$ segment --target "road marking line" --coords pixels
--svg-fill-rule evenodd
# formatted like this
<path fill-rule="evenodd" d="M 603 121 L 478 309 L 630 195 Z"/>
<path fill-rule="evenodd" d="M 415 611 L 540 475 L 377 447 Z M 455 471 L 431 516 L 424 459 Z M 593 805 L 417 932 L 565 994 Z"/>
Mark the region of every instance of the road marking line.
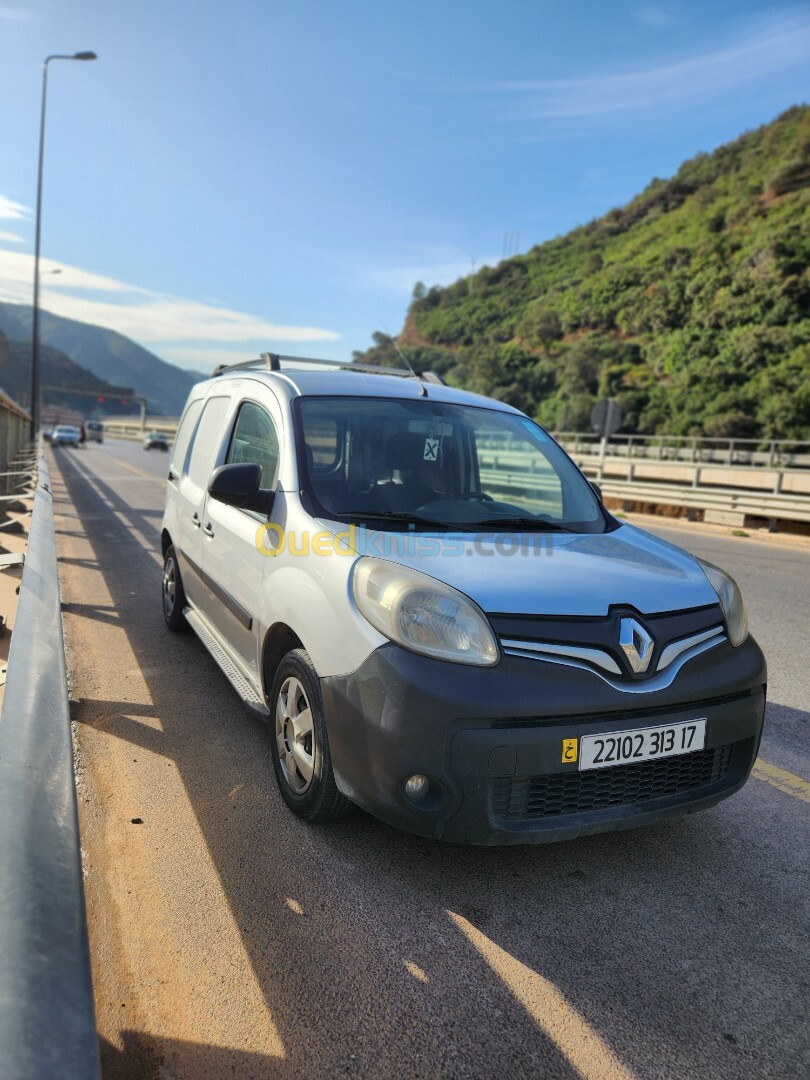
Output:
<path fill-rule="evenodd" d="M 755 778 L 770 784 L 778 789 L 803 801 L 810 803 L 810 783 L 795 775 L 763 760 L 758 758 L 753 767 L 751 775 Z"/>
<path fill-rule="evenodd" d="M 630 1080 L 635 1074 L 624 1064 L 596 1031 L 570 1003 L 553 983 L 522 963 L 487 937 L 463 917 L 449 910 L 450 918 L 496 974 L 502 979 L 512 993 L 546 1035 L 579 1074 L 586 1080 Z"/>
<path fill-rule="evenodd" d="M 157 476 L 153 473 L 149 473 L 125 462 L 112 455 L 110 455 L 115 462 L 132 472 L 148 479 L 162 482 L 164 478 L 161 476 Z"/>

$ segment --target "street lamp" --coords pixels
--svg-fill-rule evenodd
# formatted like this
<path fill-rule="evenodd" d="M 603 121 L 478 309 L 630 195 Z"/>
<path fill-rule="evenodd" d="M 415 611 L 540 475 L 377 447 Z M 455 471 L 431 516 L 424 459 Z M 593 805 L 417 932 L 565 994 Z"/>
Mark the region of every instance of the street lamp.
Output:
<path fill-rule="evenodd" d="M 39 415 L 39 285 L 40 273 L 39 269 L 40 249 L 42 192 L 48 66 L 52 60 L 67 60 L 90 61 L 97 59 L 95 52 L 86 51 L 68 55 L 57 54 L 46 57 L 43 66 L 43 77 L 39 150 L 35 234 L 34 280 L 32 323 L 31 407 L 31 439 L 35 438 Z"/>

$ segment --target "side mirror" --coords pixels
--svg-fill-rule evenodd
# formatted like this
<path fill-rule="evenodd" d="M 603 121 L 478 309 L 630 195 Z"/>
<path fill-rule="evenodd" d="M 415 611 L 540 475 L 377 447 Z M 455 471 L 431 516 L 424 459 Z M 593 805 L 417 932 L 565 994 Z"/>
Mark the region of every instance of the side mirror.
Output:
<path fill-rule="evenodd" d="M 221 502 L 241 509 L 269 511 L 273 496 L 272 492 L 262 491 L 260 487 L 262 474 L 261 467 L 254 463 L 235 463 L 224 465 L 215 470 L 208 487 L 208 492 L 211 497 Z"/>
<path fill-rule="evenodd" d="M 600 485 L 593 481 L 588 481 L 592 489 L 600 503 L 603 503 L 603 494 Z"/>

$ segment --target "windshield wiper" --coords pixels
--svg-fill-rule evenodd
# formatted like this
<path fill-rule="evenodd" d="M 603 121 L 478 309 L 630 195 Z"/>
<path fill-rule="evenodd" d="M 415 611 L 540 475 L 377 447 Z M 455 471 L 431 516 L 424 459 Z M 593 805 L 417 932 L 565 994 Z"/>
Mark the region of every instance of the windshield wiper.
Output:
<path fill-rule="evenodd" d="M 439 529 L 459 531 L 469 531 L 468 527 L 422 516 L 408 512 L 384 511 L 369 511 L 362 509 L 345 509 L 332 511 L 337 517 L 354 517 L 371 521 L 387 521 L 426 526 Z"/>
<path fill-rule="evenodd" d="M 528 516 L 513 516 L 511 517 L 495 517 L 470 523 L 468 527 L 473 528 L 499 528 L 528 529 L 532 531 L 577 533 L 578 530 L 569 528 L 559 523 Z"/>

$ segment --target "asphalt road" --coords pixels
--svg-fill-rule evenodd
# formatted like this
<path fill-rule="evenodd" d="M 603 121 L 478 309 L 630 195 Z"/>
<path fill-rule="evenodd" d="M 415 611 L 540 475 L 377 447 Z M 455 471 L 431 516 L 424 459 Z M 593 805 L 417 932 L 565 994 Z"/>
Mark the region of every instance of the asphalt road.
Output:
<path fill-rule="evenodd" d="M 770 699 L 761 768 L 740 793 L 710 811 L 646 829 L 539 847 L 492 849 L 458 848 L 409 837 L 359 813 L 333 827 L 313 828 L 290 816 L 274 787 L 267 727 L 245 709 L 195 636 L 170 636 L 161 616 L 159 532 L 167 458 L 130 443 L 109 442 L 79 451 L 55 451 L 54 492 L 77 747 L 79 796 L 96 998 L 105 1078 L 333 1077 L 795 1077 L 808 1074 L 807 851 L 810 667 L 806 632 L 810 594 L 810 546 L 678 528 L 655 530 L 733 572 L 748 598 L 752 627 L 770 662 Z"/>

